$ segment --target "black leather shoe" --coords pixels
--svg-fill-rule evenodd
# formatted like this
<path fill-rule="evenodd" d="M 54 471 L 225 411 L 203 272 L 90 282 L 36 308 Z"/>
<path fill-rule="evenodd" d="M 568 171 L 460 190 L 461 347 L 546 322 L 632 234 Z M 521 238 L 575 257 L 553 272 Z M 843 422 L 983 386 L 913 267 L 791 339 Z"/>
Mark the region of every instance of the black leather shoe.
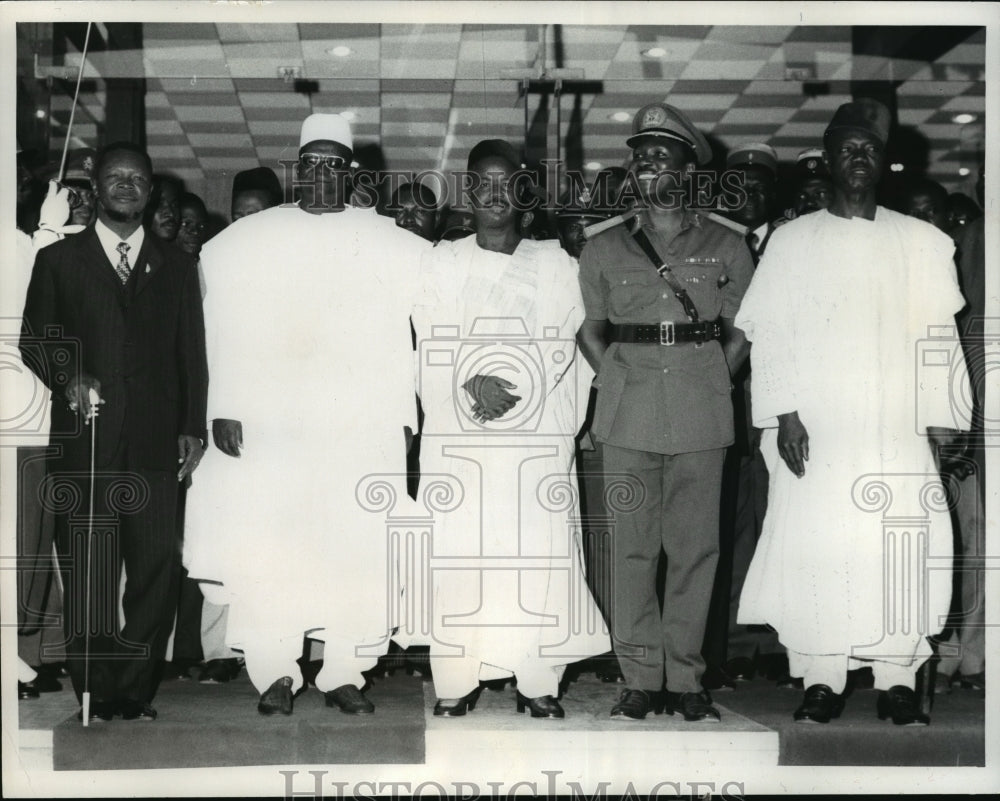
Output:
<path fill-rule="evenodd" d="M 822 684 L 816 684 L 809 687 L 805 692 L 802 704 L 793 712 L 793 717 L 796 722 L 807 723 L 828 723 L 831 719 L 839 717 L 844 707 L 844 696 L 834 693 L 828 685 Z"/>
<path fill-rule="evenodd" d="M 723 664 L 722 669 L 724 673 L 736 682 L 746 682 L 753 679 L 756 672 L 754 662 L 750 658 L 744 657 L 736 657 L 729 660 Z"/>
<path fill-rule="evenodd" d="M 722 719 L 717 709 L 713 706 L 711 696 L 705 689 L 700 692 L 667 693 L 667 711 L 671 714 L 676 711 L 682 712 L 685 721 L 699 721 L 718 722 Z"/>
<path fill-rule="evenodd" d="M 25 684 L 33 688 L 39 693 L 57 692 L 63 690 L 63 685 L 56 677 L 53 672 L 40 667 L 35 669 L 37 674 L 35 679 Z"/>
<path fill-rule="evenodd" d="M 662 714 L 665 710 L 665 700 L 662 691 L 648 691 L 625 688 L 621 693 L 618 700 L 611 710 L 610 717 L 614 719 L 626 719 L 643 720 L 651 710 L 654 714 Z"/>
<path fill-rule="evenodd" d="M 271 715 L 277 713 L 289 715 L 293 712 L 292 687 L 293 681 L 291 677 L 285 676 L 275 681 L 260 697 L 258 704 L 258 712 L 263 715 Z"/>
<path fill-rule="evenodd" d="M 343 685 L 335 690 L 324 692 L 326 707 L 339 707 L 340 711 L 347 714 L 372 714 L 375 710 L 374 705 L 364 697 L 361 691 L 354 685 Z"/>
<path fill-rule="evenodd" d="M 717 667 L 706 667 L 701 679 L 702 687 L 707 690 L 722 691 L 730 691 L 736 688 L 736 681 L 722 669 Z"/>
<path fill-rule="evenodd" d="M 31 700 L 39 698 L 39 692 L 32 682 L 24 682 L 18 681 L 18 696 L 19 700 Z"/>
<path fill-rule="evenodd" d="M 132 700 L 126 700 L 121 702 L 120 709 L 123 720 L 133 720 L 150 721 L 155 720 L 157 716 L 157 712 L 149 703 Z"/>
<path fill-rule="evenodd" d="M 930 717 L 921 711 L 916 694 L 913 689 L 901 685 L 897 685 L 880 693 L 877 702 L 877 716 L 881 720 L 891 717 L 894 724 L 910 726 L 925 726 L 930 724 Z"/>
<path fill-rule="evenodd" d="M 89 713 L 89 722 L 101 721 L 106 722 L 113 720 L 117 712 L 117 705 L 113 702 L 92 699 L 90 704 Z M 77 714 L 77 720 L 82 721 L 83 717 L 83 709 L 81 708 Z"/>
<path fill-rule="evenodd" d="M 957 671 L 949 681 L 952 687 L 968 690 L 972 690 L 985 691 L 985 669 L 975 674 L 963 674 Z"/>
<path fill-rule="evenodd" d="M 481 688 L 477 686 L 474 690 L 459 699 L 453 700 L 438 700 L 435 705 L 433 712 L 434 716 L 454 717 L 463 716 L 469 711 L 473 711 L 478 701 L 481 692 Z"/>
<path fill-rule="evenodd" d="M 236 658 L 228 658 L 226 659 L 219 659 L 209 660 L 199 674 L 199 683 L 204 684 L 214 684 L 225 683 L 236 677 L 239 673 L 241 669 L 240 659 Z"/>
<path fill-rule="evenodd" d="M 556 698 L 551 695 L 547 695 L 533 698 L 528 698 L 518 692 L 516 698 L 516 704 L 517 712 L 521 713 L 530 708 L 531 718 L 564 718 L 566 714 Z"/>
<path fill-rule="evenodd" d="M 503 692 L 509 680 L 510 679 L 494 679 L 480 682 L 481 686 L 493 692 Z"/>

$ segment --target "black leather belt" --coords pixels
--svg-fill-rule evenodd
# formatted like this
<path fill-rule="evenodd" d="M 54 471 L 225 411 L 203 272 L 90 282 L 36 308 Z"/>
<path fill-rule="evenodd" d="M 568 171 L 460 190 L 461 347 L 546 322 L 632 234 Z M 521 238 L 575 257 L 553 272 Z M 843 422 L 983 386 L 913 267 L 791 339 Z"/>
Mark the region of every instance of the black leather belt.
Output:
<path fill-rule="evenodd" d="M 703 321 L 695 323 L 682 323 L 664 322 L 657 324 L 623 324 L 611 326 L 611 341 L 621 343 L 670 345 L 693 342 L 700 344 L 708 341 L 720 339 L 722 335 L 721 325 L 716 321 Z"/>

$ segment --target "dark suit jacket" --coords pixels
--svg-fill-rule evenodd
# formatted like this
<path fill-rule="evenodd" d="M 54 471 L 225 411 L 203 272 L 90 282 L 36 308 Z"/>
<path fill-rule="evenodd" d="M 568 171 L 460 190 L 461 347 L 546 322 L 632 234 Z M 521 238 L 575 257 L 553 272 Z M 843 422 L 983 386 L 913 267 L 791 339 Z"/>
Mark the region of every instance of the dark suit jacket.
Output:
<path fill-rule="evenodd" d="M 69 380 L 82 372 L 99 379 L 103 400 L 97 423 L 96 467 L 107 467 L 123 441 L 128 468 L 177 470 L 179 434 L 205 437 L 208 376 L 203 313 L 196 264 L 191 256 L 147 232 L 127 285 L 123 287 L 98 240 L 94 225 L 40 251 L 36 259 L 25 305 L 20 346 L 23 360 L 52 391 L 51 444 L 62 446 L 59 470 L 86 470 L 90 462 L 90 430 L 75 412 L 69 411 L 64 392 Z"/>

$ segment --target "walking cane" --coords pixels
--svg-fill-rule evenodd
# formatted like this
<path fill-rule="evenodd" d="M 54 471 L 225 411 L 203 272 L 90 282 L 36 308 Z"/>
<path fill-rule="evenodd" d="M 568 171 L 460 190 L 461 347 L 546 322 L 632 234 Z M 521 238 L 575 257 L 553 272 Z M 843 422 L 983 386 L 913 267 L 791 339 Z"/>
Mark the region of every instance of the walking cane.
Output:
<path fill-rule="evenodd" d="M 91 433 L 89 472 L 89 488 L 86 554 L 85 605 L 84 689 L 82 695 L 82 722 L 84 727 L 89 727 L 90 697 L 89 687 L 90 665 L 91 603 L 92 577 L 92 539 L 94 523 L 95 457 L 96 453 L 96 420 L 98 413 L 99 395 L 92 387 L 89 391 L 90 413 L 85 421 L 85 425 L 90 425 Z"/>

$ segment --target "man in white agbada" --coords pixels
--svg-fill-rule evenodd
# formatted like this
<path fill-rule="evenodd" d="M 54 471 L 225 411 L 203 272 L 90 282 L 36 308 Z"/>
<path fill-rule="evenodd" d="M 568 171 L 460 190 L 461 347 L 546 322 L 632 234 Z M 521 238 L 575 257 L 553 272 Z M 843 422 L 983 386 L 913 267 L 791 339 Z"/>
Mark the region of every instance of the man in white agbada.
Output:
<path fill-rule="evenodd" d="M 522 239 L 523 174 L 512 146 L 500 140 L 486 140 L 472 149 L 468 167 L 481 184 L 472 191 L 477 234 L 455 242 L 443 242 L 424 256 L 425 297 L 413 311 L 419 346 L 419 389 L 425 415 L 421 456 L 421 494 L 435 493 L 435 485 L 452 487 L 454 501 L 436 518 L 433 538 L 431 667 L 438 700 L 434 715 L 457 717 L 476 707 L 481 680 L 517 676 L 517 711 L 530 710 L 532 717 L 560 718 L 565 714 L 557 699 L 564 666 L 610 649 L 604 623 L 586 584 L 579 539 L 573 440 L 582 423 L 592 374 L 585 360 L 577 358 L 574 336 L 585 315 L 574 262 L 555 242 Z"/>
<path fill-rule="evenodd" d="M 805 698 L 793 715 L 797 721 L 825 723 L 842 712 L 847 670 L 870 664 L 879 694 L 877 715 L 903 725 L 927 725 L 914 690 L 916 671 L 932 652 L 926 638 L 941 631 L 951 599 L 952 528 L 931 445 L 949 444 L 957 423 L 948 387 L 961 398 L 965 362 L 954 335 L 954 314 L 965 305 L 956 281 L 952 241 L 933 226 L 876 205 L 875 191 L 883 166 L 890 112 L 878 101 L 860 100 L 840 106 L 823 136 L 836 194 L 831 207 L 792 221 L 775 232 L 735 319 L 752 343 L 754 424 L 765 429 L 761 447 L 771 476 L 768 512 L 741 598 L 738 621 L 742 624 L 771 624 L 788 650 L 791 675 L 804 678 Z M 924 359 L 924 349 L 946 358 Z"/>
<path fill-rule="evenodd" d="M 363 508 L 355 493 L 366 475 L 391 474 L 399 503 L 406 503 L 404 425 L 416 430 L 410 310 L 417 288 L 414 268 L 428 244 L 371 211 L 348 207 L 353 142 L 348 122 L 338 115 L 314 113 L 302 125 L 298 169 L 299 203 L 276 206 L 233 224 L 205 246 L 201 256 L 209 286 L 205 307 L 210 368 L 209 414 L 218 451 L 206 454 L 198 490 L 188 499 L 186 561 L 190 575 L 202 581 L 207 600 L 230 605 L 226 644 L 244 650 L 249 676 L 260 693 L 260 713 L 292 713 L 292 696 L 304 684 L 298 665 L 304 635 L 325 641 L 323 667 L 315 681 L 330 706 L 355 715 L 375 709 L 362 693 L 363 675 L 387 649 L 392 627 L 385 521 Z"/>

